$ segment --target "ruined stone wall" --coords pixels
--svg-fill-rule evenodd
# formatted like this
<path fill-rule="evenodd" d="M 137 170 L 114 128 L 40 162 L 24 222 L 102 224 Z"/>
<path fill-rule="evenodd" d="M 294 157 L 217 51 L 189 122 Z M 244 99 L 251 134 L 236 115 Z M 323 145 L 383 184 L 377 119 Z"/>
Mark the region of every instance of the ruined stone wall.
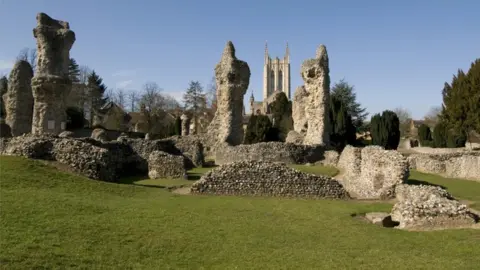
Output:
<path fill-rule="evenodd" d="M 329 177 L 304 173 L 288 167 L 284 164 L 262 161 L 243 161 L 222 165 L 205 174 L 199 181 L 195 182 L 191 188 L 191 193 L 200 194 L 237 195 L 262 196 L 301 197 L 314 198 L 331 198 L 346 199 L 350 197 L 340 183 Z"/>
<path fill-rule="evenodd" d="M 12 136 L 18 136 L 26 133 L 30 133 L 32 128 L 32 122 L 34 101 L 32 93 L 31 82 L 33 75 L 33 70 L 30 64 L 26 61 L 21 60 L 16 62 L 10 73 L 8 82 L 8 90 L 4 96 L 6 116 L 5 123 L 9 125 L 11 130 Z"/>
<path fill-rule="evenodd" d="M 218 143 L 227 143 L 231 145 L 238 145 L 242 143 L 244 134 L 243 127 L 243 109 L 244 95 L 249 85 L 250 77 L 250 70 L 247 63 L 236 58 L 234 45 L 229 41 L 224 50 L 220 61 L 215 68 L 215 72 L 217 88 L 217 108 L 213 119 L 208 128 L 206 136 L 206 140 L 208 147 L 212 147 Z"/>
<path fill-rule="evenodd" d="M 90 138 L 65 138 L 50 134 L 34 135 L 30 134 L 26 134 L 18 137 L 0 139 L 0 154 L 5 155 L 24 156 L 28 158 L 51 160 L 55 160 L 68 166 L 78 173 L 90 178 L 100 180 L 113 182 L 118 180 L 122 176 L 126 176 L 130 174 L 142 174 L 146 175 L 148 172 L 148 159 L 153 151 L 162 151 L 172 155 L 180 157 L 184 159 L 185 169 L 193 168 L 194 164 L 190 158 L 188 152 L 184 152 L 176 147 L 176 142 L 169 140 L 155 140 L 151 141 L 136 139 L 129 139 L 124 137 L 117 141 L 106 142 L 97 140 Z"/>
<path fill-rule="evenodd" d="M 37 27 L 34 29 L 33 34 L 37 41 L 37 62 L 35 74 L 32 80 L 32 88 L 34 100 L 34 104 L 32 124 L 32 133 L 37 134 L 47 133 L 58 134 L 65 130 L 67 118 L 66 111 L 66 98 L 69 94 L 71 89 L 71 82 L 68 76 L 68 69 L 70 61 L 69 52 L 75 40 L 75 34 L 70 29 L 68 22 L 55 20 L 43 13 L 37 14 Z"/>
<path fill-rule="evenodd" d="M 313 163 L 324 159 L 324 153 L 326 149 L 323 145 L 297 145 L 288 143 L 276 142 L 263 142 L 259 143 L 246 145 L 231 146 L 224 144 L 216 148 L 215 155 L 215 160 L 216 164 L 222 164 L 240 161 L 250 161 L 255 160 L 259 161 L 282 162 L 289 164 L 309 163 Z"/>
<path fill-rule="evenodd" d="M 395 187 L 400 184 L 405 183 L 409 176 L 409 168 L 407 159 L 401 154 L 394 150 L 385 150 L 379 146 L 369 146 L 362 148 L 357 148 L 347 145 L 341 154 L 337 166 L 341 169 L 342 173 L 341 182 L 349 193 L 354 197 L 361 199 L 383 199 L 395 197 Z"/>
<path fill-rule="evenodd" d="M 408 160 L 411 168 L 425 173 L 430 173 L 441 174 L 447 177 L 458 178 L 462 178 L 476 180 L 480 180 L 480 151 L 458 151 L 456 152 L 437 154 L 413 154 L 409 155 Z"/>

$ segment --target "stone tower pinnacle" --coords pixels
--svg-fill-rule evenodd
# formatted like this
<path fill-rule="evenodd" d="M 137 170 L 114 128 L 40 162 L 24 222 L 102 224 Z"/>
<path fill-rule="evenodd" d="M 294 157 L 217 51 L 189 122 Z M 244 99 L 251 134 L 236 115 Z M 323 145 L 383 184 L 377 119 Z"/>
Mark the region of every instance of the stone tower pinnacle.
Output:
<path fill-rule="evenodd" d="M 263 88 L 263 99 L 265 100 L 275 92 L 280 91 L 285 93 L 288 99 L 290 99 L 290 88 L 291 90 L 290 81 L 290 52 L 288 42 L 287 43 L 286 49 L 284 57 L 281 60 L 277 57 L 271 59 L 268 53 L 267 41 L 265 44 L 265 55 L 263 81 L 264 79 Z"/>

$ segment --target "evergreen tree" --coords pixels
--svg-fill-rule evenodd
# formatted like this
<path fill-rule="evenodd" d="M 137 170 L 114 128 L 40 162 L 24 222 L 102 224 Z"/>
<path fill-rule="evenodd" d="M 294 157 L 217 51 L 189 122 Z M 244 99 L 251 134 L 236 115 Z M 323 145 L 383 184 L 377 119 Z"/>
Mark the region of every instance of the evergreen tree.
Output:
<path fill-rule="evenodd" d="M 175 135 L 181 135 L 181 119 L 178 115 L 175 120 L 175 126 L 174 124 L 175 130 Z"/>
<path fill-rule="evenodd" d="M 400 125 L 398 117 L 393 111 L 385 110 L 382 115 L 378 114 L 374 115 L 371 120 L 371 128 L 372 144 L 381 146 L 385 148 L 386 150 L 397 149 L 400 139 L 400 131 L 399 127 Z"/>
<path fill-rule="evenodd" d="M 447 142 L 448 130 L 446 125 L 444 122 L 440 122 L 434 127 L 433 134 L 433 146 L 437 148 L 444 148 L 447 146 Z"/>
<path fill-rule="evenodd" d="M 292 105 L 283 91 L 277 94 L 276 98 L 270 105 L 270 111 L 274 120 L 273 127 L 279 132 L 278 137 L 284 139 L 287 135 L 289 131 L 293 128 L 292 109 Z"/>
<path fill-rule="evenodd" d="M 446 83 L 442 92 L 443 100 L 443 106 L 440 118 L 446 126 L 448 130 L 452 129 L 467 137 L 471 130 L 475 130 L 480 133 L 480 58 L 472 62 L 469 72 L 465 73 L 461 70 L 458 70 L 457 75 L 453 77 L 451 84 Z"/>
<path fill-rule="evenodd" d="M 455 148 L 464 147 L 466 142 L 466 136 L 463 134 L 451 131 L 447 133 L 447 145 L 445 145 L 449 148 Z"/>
<path fill-rule="evenodd" d="M 192 119 L 195 123 L 195 127 L 198 128 L 198 118 L 205 110 L 207 106 L 206 102 L 206 96 L 203 92 L 203 88 L 199 81 L 190 81 L 189 86 L 183 96 L 184 105 L 186 110 L 192 115 Z"/>
<path fill-rule="evenodd" d="M 72 83 L 79 83 L 80 81 L 80 70 L 79 66 L 74 58 L 70 58 L 69 69 L 69 77 Z"/>
<path fill-rule="evenodd" d="M 353 124 L 352 119 L 347 110 L 342 101 L 335 96 L 330 96 L 330 110 L 329 115 L 330 119 L 331 127 L 330 139 L 332 144 L 341 152 L 347 144 L 354 145 L 356 142 L 356 129 Z"/>
<path fill-rule="evenodd" d="M 89 91 L 89 96 L 92 112 L 93 112 L 99 109 L 106 103 L 108 98 L 103 96 L 105 96 L 106 89 L 108 88 L 104 85 L 103 80 L 94 70 L 92 70 L 87 79 L 87 87 Z M 91 113 L 90 118 L 90 123 L 93 123 L 93 119 L 94 113 Z"/>
<path fill-rule="evenodd" d="M 425 125 L 427 124 L 422 124 L 418 129 L 418 137 L 420 142 L 422 146 L 430 146 L 432 141 L 432 135 L 429 126 Z"/>
<path fill-rule="evenodd" d="M 363 108 L 359 102 L 358 104 L 357 99 L 355 91 L 353 85 L 350 85 L 343 79 L 338 82 L 331 88 L 330 95 L 340 100 L 347 110 L 347 112 L 352 118 L 353 124 L 356 128 L 360 128 L 367 117 L 369 112 L 366 112 L 366 108 Z"/>
<path fill-rule="evenodd" d="M 250 118 L 246 129 L 244 141 L 245 144 L 251 144 L 268 141 L 272 140 L 272 124 L 268 116 L 264 115 L 252 115 Z"/>

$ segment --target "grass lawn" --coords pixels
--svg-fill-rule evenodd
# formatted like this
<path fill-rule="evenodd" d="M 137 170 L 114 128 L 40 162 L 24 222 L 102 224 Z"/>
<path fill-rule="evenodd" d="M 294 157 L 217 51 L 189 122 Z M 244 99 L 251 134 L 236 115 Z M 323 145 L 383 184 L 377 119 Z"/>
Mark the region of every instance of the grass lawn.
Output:
<path fill-rule="evenodd" d="M 124 184 L 105 183 L 59 171 L 41 162 L 15 157 L 0 157 L 0 266 L 5 269 L 50 269 L 54 268 L 113 269 L 382 269 L 386 268 L 407 269 L 477 269 L 480 264 L 480 230 L 467 229 L 425 232 L 410 232 L 378 227 L 350 217 L 350 214 L 374 211 L 387 211 L 391 208 L 389 204 L 346 201 L 222 196 L 185 196 L 173 194 L 166 189 L 141 186 L 139 180 Z M 442 178 L 413 172 L 411 178 L 414 183 L 426 181 L 445 186 L 454 195 L 480 204 L 480 183 Z M 162 186 L 172 185 L 172 180 L 152 184 Z"/>

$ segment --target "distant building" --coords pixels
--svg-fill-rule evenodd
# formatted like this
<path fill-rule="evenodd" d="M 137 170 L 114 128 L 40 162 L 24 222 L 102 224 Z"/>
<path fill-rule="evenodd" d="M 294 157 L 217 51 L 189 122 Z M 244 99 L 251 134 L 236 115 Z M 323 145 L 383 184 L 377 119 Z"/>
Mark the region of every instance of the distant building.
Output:
<path fill-rule="evenodd" d="M 257 101 L 256 102 L 252 92 L 250 99 L 250 115 L 259 114 L 269 114 L 268 105 L 274 100 L 274 96 L 279 92 L 284 92 L 290 101 L 291 95 L 290 56 L 288 44 L 287 43 L 285 55 L 282 59 L 277 58 L 271 59 L 268 53 L 268 48 L 266 43 L 265 48 L 263 78 L 263 101 Z"/>

